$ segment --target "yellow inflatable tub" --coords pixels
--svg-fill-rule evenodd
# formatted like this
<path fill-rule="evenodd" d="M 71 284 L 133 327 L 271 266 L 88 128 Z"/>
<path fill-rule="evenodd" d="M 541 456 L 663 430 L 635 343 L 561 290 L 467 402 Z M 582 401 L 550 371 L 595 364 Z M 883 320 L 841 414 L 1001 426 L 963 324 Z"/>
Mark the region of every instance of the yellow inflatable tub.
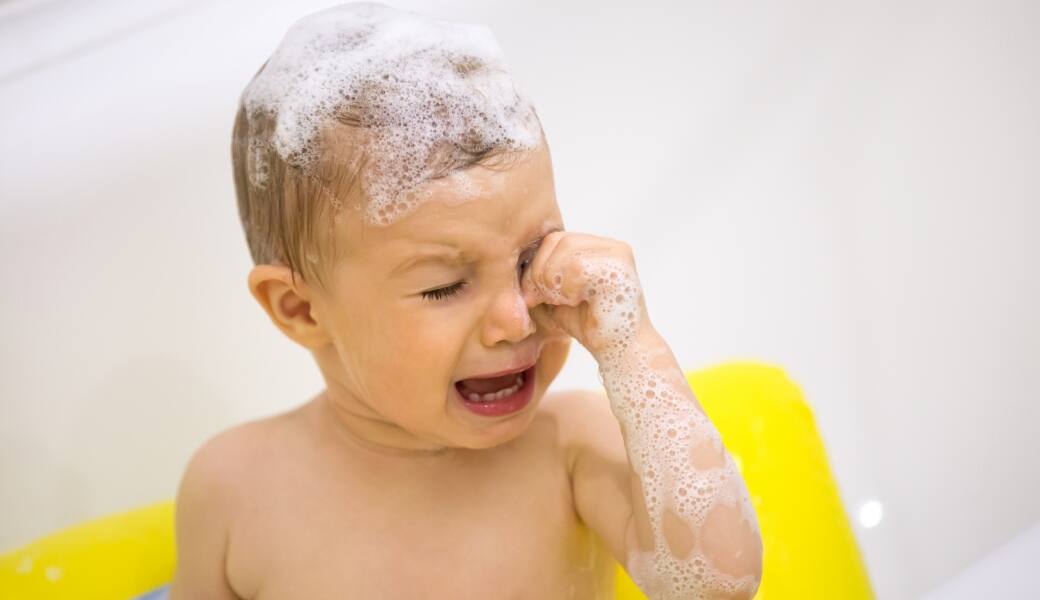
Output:
<path fill-rule="evenodd" d="M 811 413 L 798 388 L 780 368 L 755 362 L 735 362 L 686 374 L 692 389 L 720 431 L 744 476 L 758 516 L 764 544 L 764 573 L 757 600 L 862 600 L 874 597 Z M 0 600 L 52 599 L 57 600 L 117 599 L 131 600 L 158 589 L 155 597 L 163 597 L 162 589 L 172 577 L 175 566 L 173 503 L 166 501 L 82 523 L 44 537 L 0 557 Z M 617 573 L 617 600 L 645 599 L 619 565 Z"/>

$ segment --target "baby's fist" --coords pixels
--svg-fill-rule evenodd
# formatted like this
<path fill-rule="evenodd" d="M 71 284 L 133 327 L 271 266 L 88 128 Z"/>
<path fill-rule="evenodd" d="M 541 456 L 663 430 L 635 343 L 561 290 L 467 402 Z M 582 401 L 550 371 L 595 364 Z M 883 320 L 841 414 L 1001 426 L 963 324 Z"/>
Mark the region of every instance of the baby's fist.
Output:
<path fill-rule="evenodd" d="M 631 248 L 623 242 L 593 235 L 561 231 L 547 235 L 520 281 L 526 303 L 531 308 L 543 304 L 553 324 L 575 338 L 596 357 L 607 350 L 627 345 L 641 330 L 650 326 Z"/>

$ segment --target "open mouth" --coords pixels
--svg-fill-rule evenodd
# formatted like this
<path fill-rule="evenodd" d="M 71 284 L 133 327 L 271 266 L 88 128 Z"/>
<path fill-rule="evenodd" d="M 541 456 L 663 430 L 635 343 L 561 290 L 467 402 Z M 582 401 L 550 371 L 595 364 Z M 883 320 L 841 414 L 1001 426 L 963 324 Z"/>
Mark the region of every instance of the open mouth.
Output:
<path fill-rule="evenodd" d="M 530 401 L 534 385 L 536 364 L 523 371 L 498 377 L 479 379 L 466 379 L 455 382 L 454 387 L 461 402 L 473 412 L 486 416 L 496 416 L 517 411 Z"/>
<path fill-rule="evenodd" d="M 489 402 L 503 399 L 516 393 L 523 385 L 525 381 L 525 370 L 517 373 L 497 377 L 482 379 L 467 379 L 456 382 L 456 388 L 463 397 L 473 402 Z"/>

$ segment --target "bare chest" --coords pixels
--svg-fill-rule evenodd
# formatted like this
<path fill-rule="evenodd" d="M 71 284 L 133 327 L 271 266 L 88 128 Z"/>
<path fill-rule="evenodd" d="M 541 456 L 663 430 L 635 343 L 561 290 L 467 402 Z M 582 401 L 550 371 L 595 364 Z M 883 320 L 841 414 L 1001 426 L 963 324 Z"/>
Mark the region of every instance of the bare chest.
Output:
<path fill-rule="evenodd" d="M 341 479 L 316 466 L 272 467 L 269 482 L 253 497 L 233 528 L 228 560 L 229 580 L 243 596 L 254 599 L 395 598 L 507 599 L 612 598 L 615 563 L 597 536 L 580 523 L 574 511 L 569 479 L 563 459 L 545 447 L 519 445 L 507 452 L 489 453 L 451 468 L 411 469 L 378 468 L 357 470 Z"/>

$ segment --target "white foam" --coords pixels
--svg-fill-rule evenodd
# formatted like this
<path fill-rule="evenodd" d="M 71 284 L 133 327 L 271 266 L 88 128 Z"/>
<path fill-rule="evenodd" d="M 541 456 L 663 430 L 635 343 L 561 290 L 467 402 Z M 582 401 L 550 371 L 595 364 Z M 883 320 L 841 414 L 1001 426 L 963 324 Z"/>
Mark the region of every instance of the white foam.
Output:
<path fill-rule="evenodd" d="M 689 390 L 668 349 L 659 349 L 660 355 L 652 354 L 639 345 L 637 338 L 643 313 L 642 294 L 636 273 L 629 264 L 613 259 L 578 256 L 580 280 L 586 282 L 578 298 L 588 302 L 597 325 L 589 340 L 599 365 L 599 374 L 628 443 L 632 468 L 640 477 L 654 540 L 653 549 L 629 548 L 628 573 L 645 594 L 656 599 L 694 599 L 741 592 L 749 594 L 758 587 L 758 579 L 752 574 L 727 573 L 712 561 L 718 558 L 703 548 L 701 530 L 716 506 L 736 507 L 749 530 L 758 533 L 758 522 L 743 480 L 711 420 L 690 400 Z M 663 532 L 666 510 L 675 515 L 690 532 L 694 543 L 687 555 L 676 556 Z M 564 303 L 563 273 L 554 273 L 549 287 L 533 283 L 550 303 Z"/>
<path fill-rule="evenodd" d="M 243 99 L 248 116 L 263 112 L 276 119 L 271 145 L 290 165 L 312 168 L 324 150 L 317 142 L 320 134 L 342 108 L 356 102 L 363 109 L 357 112 L 360 136 L 369 160 L 361 172 L 362 185 L 369 196 L 368 215 L 372 223 L 387 224 L 413 210 L 423 197 L 416 189 L 436 174 L 429 162 L 446 144 L 478 149 L 492 147 L 524 151 L 538 147 L 542 132 L 531 103 L 520 93 L 504 67 L 501 49 L 486 26 L 434 20 L 376 3 L 362 2 L 338 6 L 309 15 L 293 24 L 270 59 L 244 92 Z M 249 172 L 255 186 L 266 183 L 266 164 L 253 164 Z"/>

